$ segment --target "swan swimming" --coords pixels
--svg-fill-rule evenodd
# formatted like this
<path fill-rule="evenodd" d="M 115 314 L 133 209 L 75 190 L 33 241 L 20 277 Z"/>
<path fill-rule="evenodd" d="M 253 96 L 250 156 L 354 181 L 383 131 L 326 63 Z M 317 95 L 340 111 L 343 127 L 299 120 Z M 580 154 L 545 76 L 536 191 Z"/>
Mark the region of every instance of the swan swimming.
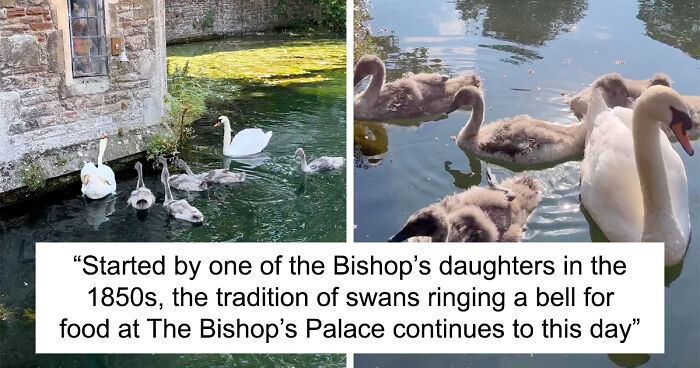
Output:
<path fill-rule="evenodd" d="M 570 158 L 583 152 L 585 140 L 585 128 L 582 123 L 571 125 L 560 125 L 522 115 L 494 122 L 482 127 L 484 119 L 484 100 L 482 91 L 475 87 L 462 87 L 455 95 L 452 103 L 446 112 L 448 114 L 464 106 L 471 107 L 472 111 L 471 116 L 466 125 L 461 129 L 457 138 L 457 144 L 464 151 L 483 158 L 507 163 L 530 164 L 544 164 L 557 162 Z"/>
<path fill-rule="evenodd" d="M 638 80 L 626 79 L 617 73 L 608 73 L 597 78 L 591 85 L 580 92 L 570 99 L 568 103 L 572 111 L 580 118 L 586 115 L 587 110 L 592 91 L 598 88 L 602 88 L 602 96 L 609 107 L 619 106 L 632 108 L 635 100 L 649 87 L 655 85 L 661 85 L 671 87 L 671 79 L 666 75 L 662 73 L 656 73 L 650 79 Z M 620 86 L 621 84 L 629 101 L 620 101 L 614 102 L 607 97 L 606 94 L 613 93 L 617 93 L 621 90 Z"/>
<path fill-rule="evenodd" d="M 375 55 L 364 55 L 358 60 L 354 70 L 354 86 L 367 76 L 371 76 L 370 84 L 364 91 L 356 96 L 354 100 L 354 116 L 355 120 L 380 121 L 410 118 L 442 113 L 447 109 L 456 91 L 460 88 L 466 86 L 481 86 L 481 79 L 475 75 L 465 75 L 452 78 L 436 73 L 407 74 L 404 78 L 385 84 L 386 69 L 383 61 Z"/>
<path fill-rule="evenodd" d="M 324 156 L 316 159 L 307 164 L 305 152 L 302 148 L 298 148 L 295 153 L 294 157 L 301 157 L 301 170 L 305 173 L 317 173 L 328 172 L 340 168 L 344 166 L 345 160 L 343 157 L 330 157 Z"/>
<path fill-rule="evenodd" d="M 489 171 L 489 188 L 481 187 L 473 187 L 463 192 L 445 197 L 442 201 L 419 210 L 410 216 L 403 228 L 395 235 L 390 238 L 389 242 L 413 241 L 446 242 L 519 242 L 522 238 L 524 226 L 532 212 L 541 201 L 540 184 L 529 176 L 521 176 L 507 179 L 498 184 L 493 176 Z"/>
<path fill-rule="evenodd" d="M 692 156 L 694 152 L 687 135 L 692 123 L 682 97 L 668 86 L 652 86 L 645 90 L 636 102 L 634 109 L 618 107 L 609 110 L 598 89 L 593 92 L 584 122 L 592 132 L 587 140 L 584 157 L 581 167 L 581 199 L 584 206 L 609 240 L 615 242 L 665 242 L 665 266 L 681 263 L 685 254 L 690 234 L 690 228 L 687 179 L 683 162 L 665 135 L 661 134 L 660 125 L 666 125 L 674 133 L 686 153 Z"/>
<path fill-rule="evenodd" d="M 97 166 L 90 162 L 85 164 L 81 171 L 80 175 L 82 184 L 81 191 L 85 196 L 91 199 L 101 199 L 109 195 L 116 193 L 116 182 L 115 175 L 112 169 L 103 163 L 103 159 L 107 144 L 107 138 L 102 134 L 99 144 L 99 151 L 97 161 Z"/>
<path fill-rule="evenodd" d="M 174 163 L 186 172 L 188 176 L 195 177 L 209 184 L 227 184 L 240 183 L 245 181 L 246 175 L 245 173 L 234 173 L 226 169 L 221 169 L 213 170 L 207 173 L 194 174 L 188 164 L 183 160 L 177 159 Z"/>
<path fill-rule="evenodd" d="M 214 126 L 217 127 L 224 124 L 224 132 L 223 155 L 231 157 L 239 157 L 253 155 L 260 152 L 268 145 L 272 135 L 271 131 L 265 132 L 261 129 L 257 128 L 251 128 L 240 130 L 231 140 L 231 129 L 229 119 L 225 116 L 220 116 Z"/>
<path fill-rule="evenodd" d="M 163 205 L 168 215 L 180 220 L 193 223 L 201 223 L 204 221 L 202 213 L 196 208 L 183 199 L 177 200 L 173 198 L 169 183 L 169 174 L 167 162 L 162 156 L 158 156 L 157 162 L 163 165 L 161 176 L 161 182 L 163 183 L 165 190 L 165 197 Z"/>
<path fill-rule="evenodd" d="M 194 191 L 198 192 L 202 191 L 206 191 L 208 187 L 206 181 L 204 181 L 202 177 L 193 174 L 189 168 L 185 169 L 178 161 L 184 163 L 184 161 L 178 159 L 174 163 L 179 167 L 186 171 L 184 174 L 179 174 L 173 175 L 169 177 L 169 185 L 173 188 L 184 191 Z"/>
<path fill-rule="evenodd" d="M 152 206 L 155 201 L 155 198 L 153 194 L 145 185 L 143 180 L 142 165 L 140 162 L 136 162 L 135 167 L 134 167 L 138 175 L 138 179 L 136 188 L 131 194 L 128 202 L 134 209 L 139 210 L 144 210 L 148 209 Z"/>

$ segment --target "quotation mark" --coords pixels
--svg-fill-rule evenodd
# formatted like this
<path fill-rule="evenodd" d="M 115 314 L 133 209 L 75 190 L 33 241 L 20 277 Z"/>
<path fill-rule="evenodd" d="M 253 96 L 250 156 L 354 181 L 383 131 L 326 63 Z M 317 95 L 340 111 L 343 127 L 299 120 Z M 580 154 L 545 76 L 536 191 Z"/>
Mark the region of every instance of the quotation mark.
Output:
<path fill-rule="evenodd" d="M 638 318 L 633 318 L 632 326 L 633 325 L 639 325 L 640 323 L 640 319 Z"/>
<path fill-rule="evenodd" d="M 75 255 L 74 258 L 74 262 L 78 262 L 78 263 L 82 261 L 82 256 L 79 255 Z"/>

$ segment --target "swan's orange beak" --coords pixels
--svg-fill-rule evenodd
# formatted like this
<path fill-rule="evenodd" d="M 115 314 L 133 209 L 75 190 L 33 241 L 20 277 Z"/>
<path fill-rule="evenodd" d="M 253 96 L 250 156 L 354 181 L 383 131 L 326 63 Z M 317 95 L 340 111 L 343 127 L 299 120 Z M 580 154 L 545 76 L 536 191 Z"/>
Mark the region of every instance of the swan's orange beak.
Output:
<path fill-rule="evenodd" d="M 218 121 L 214 124 L 214 127 L 218 127 L 222 124 L 220 123 L 222 122 Z"/>
<path fill-rule="evenodd" d="M 107 137 L 103 134 L 101 134 L 100 137 L 100 139 L 104 139 Z"/>
<path fill-rule="evenodd" d="M 693 148 L 687 135 L 687 131 L 693 128 L 693 123 L 689 115 L 682 111 L 678 110 L 671 106 L 672 117 L 671 120 L 670 127 L 673 132 L 681 145 L 687 153 L 688 155 L 693 156 L 694 152 Z"/>
<path fill-rule="evenodd" d="M 673 124 L 671 128 L 678 140 L 681 145 L 687 153 L 688 155 L 693 156 L 694 154 L 694 150 L 687 135 L 687 132 L 683 129 L 682 124 Z"/>

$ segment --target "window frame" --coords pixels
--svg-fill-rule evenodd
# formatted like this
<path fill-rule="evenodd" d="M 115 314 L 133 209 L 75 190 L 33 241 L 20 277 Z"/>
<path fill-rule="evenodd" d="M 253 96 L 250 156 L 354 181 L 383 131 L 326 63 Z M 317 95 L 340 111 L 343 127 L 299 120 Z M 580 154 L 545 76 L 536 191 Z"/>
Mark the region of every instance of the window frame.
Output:
<path fill-rule="evenodd" d="M 84 78 L 108 76 L 109 72 L 108 63 L 110 55 L 106 30 L 106 16 L 104 0 L 84 0 L 87 5 L 94 4 L 94 15 L 90 16 L 87 10 L 85 16 L 73 17 L 73 4 L 74 0 L 66 0 L 68 8 L 68 19 L 70 47 L 70 52 L 71 69 L 73 78 Z M 83 72 L 77 72 L 75 68 L 76 60 L 81 58 L 87 58 L 92 71 L 93 68 L 93 59 L 101 58 L 98 63 L 103 64 L 104 69 L 100 68 L 100 71 L 87 73 Z M 73 29 L 74 20 L 84 20 L 87 31 L 85 36 L 75 36 Z M 76 54 L 75 49 L 74 40 L 88 40 L 87 55 L 83 56 Z M 92 43 L 94 39 L 101 39 L 103 40 L 101 53 L 92 55 Z M 98 31 L 97 35 L 90 33 L 90 24 L 92 19 L 96 23 Z"/>

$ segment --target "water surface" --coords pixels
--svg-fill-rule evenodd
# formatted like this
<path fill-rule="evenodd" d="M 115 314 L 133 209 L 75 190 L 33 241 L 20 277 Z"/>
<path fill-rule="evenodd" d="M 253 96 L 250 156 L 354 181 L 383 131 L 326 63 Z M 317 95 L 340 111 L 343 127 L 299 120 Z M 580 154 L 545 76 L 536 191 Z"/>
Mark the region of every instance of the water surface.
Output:
<path fill-rule="evenodd" d="M 388 81 L 397 78 L 407 72 L 437 71 L 449 74 L 478 73 L 484 83 L 487 122 L 522 114 L 563 124 L 574 124 L 578 122 L 564 101 L 603 74 L 616 71 L 628 78 L 644 79 L 657 72 L 666 72 L 674 80 L 673 87 L 683 95 L 700 95 L 700 6 L 695 2 L 676 1 L 530 0 L 507 1 L 491 0 L 437 0 L 413 1 L 409 7 L 402 0 L 374 0 L 370 12 L 375 32 L 379 55 L 387 61 Z M 393 124 L 355 122 L 355 241 L 385 241 L 400 229 L 411 213 L 448 195 L 475 185 L 486 185 L 485 170 L 488 166 L 500 178 L 510 177 L 522 169 L 511 170 L 468 157 L 452 140 L 469 118 L 469 112 L 457 112 L 433 122 L 413 120 Z M 696 367 L 700 365 L 698 350 L 700 343 L 700 243 L 694 236 L 682 269 L 668 270 L 666 297 L 666 355 L 653 355 L 643 367 Z M 589 224 L 580 207 L 579 162 L 575 160 L 554 167 L 526 172 L 544 182 L 543 199 L 528 223 L 524 241 L 559 242 L 583 242 L 604 240 L 597 228 Z M 366 356 L 355 359 L 357 367 L 563 367 L 606 367 L 639 365 L 647 357 L 567 356 L 448 356 Z M 683 159 L 689 180 L 691 227 L 700 230 L 700 158 L 687 156 L 680 147 L 676 147 Z"/>

